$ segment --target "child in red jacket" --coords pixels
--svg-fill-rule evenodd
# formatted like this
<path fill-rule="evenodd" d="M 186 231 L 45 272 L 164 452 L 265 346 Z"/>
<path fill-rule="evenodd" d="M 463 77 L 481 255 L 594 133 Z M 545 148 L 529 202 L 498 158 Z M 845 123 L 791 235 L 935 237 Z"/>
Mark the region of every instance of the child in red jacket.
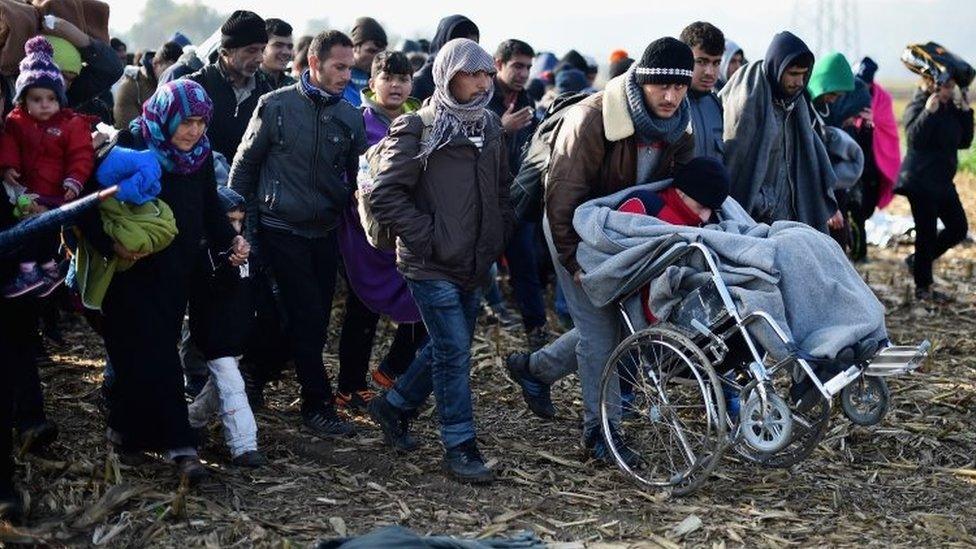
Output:
<path fill-rule="evenodd" d="M 22 215 L 36 214 L 75 199 L 94 169 L 94 152 L 90 131 L 91 119 L 66 108 L 65 82 L 60 71 L 53 61 L 53 47 L 44 37 L 31 38 L 25 46 L 26 56 L 20 65 L 20 73 L 16 81 L 15 108 L 8 116 L 0 140 L 0 172 L 7 195 Z M 22 260 L 17 277 L 3 289 L 4 296 L 10 298 L 35 293 L 42 297 L 48 295 L 63 282 L 56 259 L 58 244 L 55 239 L 40 243 Z"/>
<path fill-rule="evenodd" d="M 664 222 L 676 225 L 700 227 L 711 220 L 715 211 L 721 209 L 722 204 L 729 195 L 730 179 L 724 165 L 717 160 L 707 157 L 697 157 L 678 170 L 671 186 L 659 192 L 640 190 L 628 194 L 616 209 L 622 212 L 653 216 Z M 648 286 L 642 289 L 642 303 L 645 316 L 650 324 L 657 322 L 648 305 Z"/>

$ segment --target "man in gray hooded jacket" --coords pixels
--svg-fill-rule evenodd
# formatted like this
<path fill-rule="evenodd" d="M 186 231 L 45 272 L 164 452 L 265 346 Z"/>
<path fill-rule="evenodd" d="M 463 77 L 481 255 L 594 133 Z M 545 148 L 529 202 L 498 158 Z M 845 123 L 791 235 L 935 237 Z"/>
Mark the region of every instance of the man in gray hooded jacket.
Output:
<path fill-rule="evenodd" d="M 822 232 L 841 226 L 843 222 L 833 192 L 836 179 L 825 145 L 813 124 L 814 117 L 808 96 L 805 91 L 815 57 L 803 41 L 791 33 L 784 31 L 775 36 L 767 51 L 765 59 L 751 63 L 737 72 L 719 94 L 724 110 L 724 143 L 725 163 L 732 177 L 731 194 L 757 222 L 770 223 L 781 220 L 800 221 Z"/>

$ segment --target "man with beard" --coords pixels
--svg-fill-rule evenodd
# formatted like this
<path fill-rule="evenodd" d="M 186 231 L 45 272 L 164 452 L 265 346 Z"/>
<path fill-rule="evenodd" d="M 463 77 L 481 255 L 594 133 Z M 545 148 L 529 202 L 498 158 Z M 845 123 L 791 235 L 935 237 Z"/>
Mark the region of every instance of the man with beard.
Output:
<path fill-rule="evenodd" d="M 213 103 L 213 117 L 207 129 L 207 135 L 214 151 L 222 154 L 229 159 L 233 158 L 240 143 L 249 120 L 261 96 L 273 90 L 263 75 L 259 72 L 268 38 L 265 21 L 253 12 L 240 10 L 233 13 L 221 28 L 222 37 L 217 61 L 186 77 L 202 85 Z"/>
<path fill-rule="evenodd" d="M 804 93 L 814 61 L 814 55 L 802 40 L 791 33 L 784 31 L 775 36 L 766 53 L 765 59 L 750 63 L 735 73 L 719 94 L 724 109 L 724 147 L 725 163 L 732 177 L 731 194 L 757 222 L 768 223 L 781 220 L 799 221 L 825 233 L 830 228 L 839 228 L 843 223 L 833 191 L 836 177 L 823 141 L 813 125 L 814 117 L 808 96 Z"/>
<path fill-rule="evenodd" d="M 286 72 L 288 64 L 294 58 L 294 44 L 292 35 L 293 31 L 292 26 L 280 19 L 267 19 L 266 24 L 266 29 L 268 36 L 268 42 L 264 50 L 261 71 L 267 79 L 272 89 L 279 89 L 293 84 L 297 81 Z"/>
<path fill-rule="evenodd" d="M 326 438 L 354 435 L 354 427 L 336 415 L 334 397 L 322 359 L 336 279 L 339 255 L 336 231 L 340 214 L 351 198 L 351 181 L 355 181 L 361 156 L 367 145 L 362 113 L 341 98 L 353 65 L 353 43 L 339 31 L 325 31 L 314 38 L 308 49 L 308 66 L 298 83 L 260 97 L 230 172 L 229 185 L 246 199 L 247 238 L 256 239 L 276 278 L 288 323 L 286 330 L 301 391 L 301 413 L 304 425 L 315 436 Z"/>

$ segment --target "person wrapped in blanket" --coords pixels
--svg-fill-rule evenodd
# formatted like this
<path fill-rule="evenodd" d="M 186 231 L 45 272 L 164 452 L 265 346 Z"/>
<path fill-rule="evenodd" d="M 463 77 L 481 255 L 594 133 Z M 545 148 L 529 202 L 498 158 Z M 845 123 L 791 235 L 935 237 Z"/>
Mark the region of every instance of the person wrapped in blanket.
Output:
<path fill-rule="evenodd" d="M 724 165 L 717 159 L 701 156 L 693 159 L 675 174 L 672 185 L 661 191 L 655 192 L 644 189 L 634 191 L 626 195 L 616 209 L 627 213 L 652 216 L 662 221 L 675 225 L 701 227 L 708 223 L 717 221 L 714 216 L 730 193 L 730 177 Z M 628 381 L 635 378 L 622 372 L 620 378 L 621 396 L 626 414 L 632 409 L 630 405 L 635 398 L 632 384 Z M 747 357 L 749 352 L 743 341 L 729 341 L 730 353 L 726 365 L 734 366 Z M 652 325 L 659 321 L 649 308 L 649 284 L 641 289 L 641 305 L 646 321 Z M 730 414 L 737 418 L 739 411 L 738 394 L 725 394 Z"/>

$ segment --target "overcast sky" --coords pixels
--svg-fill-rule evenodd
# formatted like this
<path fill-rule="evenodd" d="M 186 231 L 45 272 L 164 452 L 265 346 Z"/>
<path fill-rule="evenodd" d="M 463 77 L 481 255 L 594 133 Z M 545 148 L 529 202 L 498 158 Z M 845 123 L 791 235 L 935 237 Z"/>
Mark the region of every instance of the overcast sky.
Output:
<path fill-rule="evenodd" d="M 307 0 L 208 0 L 204 3 L 226 14 L 236 9 L 249 9 L 264 17 L 279 17 L 291 23 L 298 32 L 305 32 L 308 19 L 327 17 L 332 27 L 347 30 L 357 16 L 372 15 L 387 27 L 388 31 L 404 37 L 432 36 L 440 17 L 461 12 L 480 25 L 482 44 L 490 51 L 505 38 L 521 38 L 538 50 L 552 51 L 560 55 L 571 47 L 594 57 L 604 65 L 611 51 L 623 47 L 636 59 L 649 41 L 664 35 L 677 36 L 685 24 L 697 20 L 710 21 L 741 46 L 750 60 L 762 57 L 772 35 L 785 28 L 794 31 L 816 51 L 818 40 L 815 6 L 831 0 L 722 0 L 675 0 L 671 1 L 611 0 L 584 0 L 575 2 L 552 0 L 489 0 L 468 2 L 421 0 L 386 0 L 322 2 L 319 7 Z M 901 50 L 910 42 L 935 40 L 976 65 L 976 38 L 972 27 L 976 22 L 976 0 L 851 0 L 858 23 L 855 43 L 861 46 L 848 54 L 871 56 L 880 64 L 880 76 L 888 81 L 912 78 L 899 61 Z M 111 10 L 111 29 L 126 32 L 138 19 L 146 0 L 108 0 Z M 834 27 L 839 45 L 841 27 Z"/>

